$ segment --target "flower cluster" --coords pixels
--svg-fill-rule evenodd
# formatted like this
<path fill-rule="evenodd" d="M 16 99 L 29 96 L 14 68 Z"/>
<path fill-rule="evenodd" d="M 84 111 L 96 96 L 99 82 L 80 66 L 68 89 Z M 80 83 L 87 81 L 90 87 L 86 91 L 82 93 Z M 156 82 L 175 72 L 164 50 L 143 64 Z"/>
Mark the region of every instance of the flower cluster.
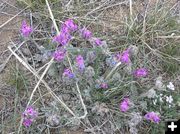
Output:
<path fill-rule="evenodd" d="M 167 85 L 167 88 L 171 90 L 175 90 L 175 87 L 172 82 L 168 82 L 170 83 Z"/>
<path fill-rule="evenodd" d="M 79 69 L 80 70 L 84 70 L 85 66 L 84 62 L 84 58 L 80 55 L 79 54 L 76 58 L 76 63 Z"/>
<path fill-rule="evenodd" d="M 78 25 L 74 23 L 75 22 L 71 19 L 66 20 L 62 25 L 61 28 L 60 33 L 53 38 L 53 41 L 58 43 L 59 44 L 61 45 L 59 46 L 64 46 L 68 44 L 70 41 L 71 40 L 73 39 L 72 34 L 74 32 L 78 30 L 80 34 L 81 37 L 87 40 L 92 41 L 93 41 L 93 45 L 94 44 L 97 46 L 99 46 L 103 44 L 101 40 L 98 38 L 92 37 L 92 32 L 86 28 L 85 27 L 83 28 L 78 28 Z M 76 62 L 78 66 L 79 69 L 82 70 L 83 70 L 85 66 L 84 64 L 84 60 L 82 56 L 80 55 L 79 54 L 76 58 Z M 61 51 L 57 50 L 58 51 L 55 51 L 53 56 L 55 60 L 60 61 L 65 58 L 64 57 L 65 53 Z"/>
<path fill-rule="evenodd" d="M 116 56 L 117 60 L 120 62 L 128 64 L 130 62 L 129 49 L 125 50 L 122 54 L 118 53 Z"/>
<path fill-rule="evenodd" d="M 67 44 L 68 44 L 71 39 L 72 38 L 70 34 L 63 31 L 61 31 L 61 33 L 54 37 L 53 40 L 54 41 L 55 41 L 62 45 L 63 46 Z"/>
<path fill-rule="evenodd" d="M 72 19 L 69 19 L 65 21 L 62 27 L 62 31 L 69 32 L 70 32 L 70 33 L 75 31 L 79 28 L 78 27 L 74 22 Z"/>
<path fill-rule="evenodd" d="M 120 104 L 120 109 L 122 112 L 126 112 L 129 108 L 129 98 L 124 98 L 122 102 Z"/>
<path fill-rule="evenodd" d="M 71 33 L 77 30 L 78 28 L 78 26 L 74 23 L 72 19 L 69 19 L 65 21 L 62 25 L 61 30 L 59 34 L 53 38 L 53 42 L 54 41 L 58 43 L 63 46 L 68 44 L 69 42 L 72 38 Z"/>
<path fill-rule="evenodd" d="M 159 102 L 160 103 L 164 103 L 162 104 L 160 105 L 167 105 L 170 109 L 172 106 L 176 106 L 174 104 L 174 99 L 172 95 L 168 95 L 163 93 L 161 93 L 158 95 L 156 94 L 154 98 L 153 103 L 155 105 Z"/>
<path fill-rule="evenodd" d="M 64 49 L 58 49 L 60 50 L 56 50 L 53 54 L 54 59 L 58 61 L 62 61 L 65 57 L 66 55 L 66 50 Z"/>
<path fill-rule="evenodd" d="M 118 53 L 114 55 L 115 59 L 115 62 L 112 57 L 111 60 L 111 61 L 113 65 L 116 64 L 118 63 L 116 62 L 126 63 L 124 64 L 129 64 L 130 62 L 130 53 L 129 55 L 130 49 L 126 49 L 126 50 L 121 53 L 123 54 L 119 53 Z M 149 74 L 148 73 L 147 69 L 143 68 L 138 68 L 140 69 L 136 69 L 133 73 L 134 76 L 138 78 L 141 77 L 145 77 Z"/>
<path fill-rule="evenodd" d="M 134 76 L 137 77 L 146 77 L 148 73 L 147 71 L 148 70 L 144 68 L 140 68 L 134 71 Z"/>
<path fill-rule="evenodd" d="M 102 40 L 98 39 L 100 38 L 95 38 L 95 44 L 98 46 L 102 45 Z"/>
<path fill-rule="evenodd" d="M 109 88 L 108 87 L 108 84 L 104 82 L 100 84 L 100 88 L 105 89 Z"/>
<path fill-rule="evenodd" d="M 28 26 L 27 22 L 24 20 L 22 23 L 20 33 L 21 31 L 22 36 L 27 37 L 32 33 L 33 29 L 32 27 Z"/>
<path fill-rule="evenodd" d="M 76 31 L 78 30 L 78 26 L 76 25 L 72 19 L 69 19 L 65 21 L 62 25 L 61 29 L 60 34 L 59 34 L 53 38 L 53 42 L 54 41 L 58 43 L 63 46 L 68 44 L 69 42 L 72 38 L 71 33 Z M 80 36 L 85 39 L 89 40 L 92 39 L 92 32 L 86 28 L 83 28 L 79 30 Z M 102 42 L 100 39 L 96 38 L 94 38 L 94 43 L 98 46 L 99 46 L 103 43 Z"/>
<path fill-rule="evenodd" d="M 84 27 L 83 28 L 79 28 L 77 24 L 76 25 L 72 19 L 67 19 L 61 26 L 60 33 L 53 38 L 53 41 L 58 43 L 59 45 L 57 49 L 52 55 L 55 60 L 60 62 L 64 60 L 67 53 L 66 48 L 65 46 L 69 44 L 69 43 L 73 38 L 72 34 L 77 30 L 81 37 L 87 40 L 94 46 L 102 48 L 102 45 L 105 46 L 103 41 L 101 39 L 94 37 L 91 31 Z M 121 53 L 118 53 L 113 55 L 109 54 L 109 58 L 106 59 L 106 63 L 111 67 L 113 67 L 120 64 L 117 63 L 122 63 L 127 65 L 131 65 L 131 61 L 130 56 L 132 57 L 131 53 L 129 52 L 132 51 L 128 48 Z M 30 105 L 23 113 L 23 125 L 27 127 L 29 127 L 37 116 L 38 116 L 38 112 L 32 107 Z M 94 70 L 89 67 L 88 71 L 86 71 L 84 57 L 81 55 L 77 55 L 75 59 L 75 63 L 77 67 L 80 71 L 86 72 L 88 74 L 88 72 L 93 72 Z M 134 71 L 130 71 L 132 75 L 133 75 L 137 78 L 145 77 L 149 74 L 146 68 L 139 68 Z M 127 112 L 129 109 L 131 102 L 130 104 L 130 99 L 126 97 L 122 101 L 119 106 L 121 112 Z M 154 112 L 149 112 L 144 116 L 145 118 L 146 119 L 156 123 L 160 123 L 160 117 Z M 21 31 L 22 35 L 26 37 L 30 35 L 32 32 L 32 28 L 29 26 L 27 24 L 24 20 L 22 24 Z M 74 80 L 75 75 L 73 71 L 69 68 L 66 68 L 63 73 L 63 77 L 65 77 L 70 80 Z M 108 89 L 109 87 L 108 82 L 105 80 L 100 80 L 97 85 L 98 85 L 98 88 L 104 89 Z M 87 53 L 86 60 L 89 59 L 90 64 L 92 61 L 96 59 L 97 55 L 93 51 L 89 53 Z M 166 87 L 172 90 L 174 90 L 174 85 L 171 83 Z M 171 96 L 165 98 L 171 104 L 173 100 Z M 153 90 L 152 89 L 149 93 L 149 98 L 153 96 L 155 94 Z M 95 75 L 95 71 L 92 76 L 87 75 L 92 77 L 91 78 Z"/>
<path fill-rule="evenodd" d="M 170 96 L 166 96 L 166 102 L 170 103 L 170 105 L 173 101 L 173 99 L 171 95 Z"/>
<path fill-rule="evenodd" d="M 84 29 L 80 29 L 80 36 L 85 39 L 89 41 L 90 41 L 90 43 L 94 46 L 98 46 L 96 47 L 101 46 L 105 43 L 102 42 L 105 42 L 100 39 L 101 38 L 93 37 L 93 36 L 92 32 L 86 28 L 82 28 Z"/>
<path fill-rule="evenodd" d="M 149 112 L 144 116 L 146 120 L 149 120 L 155 123 L 159 123 L 160 121 L 160 117 L 154 112 Z"/>
<path fill-rule="evenodd" d="M 88 28 L 84 28 L 80 30 L 80 33 L 82 37 L 86 39 L 90 39 L 92 36 L 92 32 L 87 29 Z"/>
<path fill-rule="evenodd" d="M 23 119 L 23 124 L 25 127 L 29 127 L 35 119 L 36 117 L 37 119 L 38 113 L 32 106 L 28 106 L 30 107 L 27 107 L 25 111 L 24 111 L 22 115 Z"/>
<path fill-rule="evenodd" d="M 74 78 L 74 74 L 73 74 L 71 69 L 67 68 L 66 68 L 63 73 L 63 76 L 66 77 L 70 78 Z"/>

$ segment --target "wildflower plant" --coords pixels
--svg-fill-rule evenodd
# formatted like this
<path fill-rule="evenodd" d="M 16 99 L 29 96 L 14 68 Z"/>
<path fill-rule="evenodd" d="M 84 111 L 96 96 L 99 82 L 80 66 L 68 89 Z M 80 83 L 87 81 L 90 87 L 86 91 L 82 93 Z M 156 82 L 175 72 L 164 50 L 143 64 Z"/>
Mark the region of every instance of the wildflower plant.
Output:
<path fill-rule="evenodd" d="M 21 26 L 20 33 L 21 31 L 22 36 L 27 37 L 33 32 L 33 28 L 32 27 L 28 25 L 26 20 L 23 20 Z"/>
<path fill-rule="evenodd" d="M 72 69 L 66 68 L 63 73 L 64 78 L 65 77 L 74 78 L 75 77 L 71 70 Z"/>
<path fill-rule="evenodd" d="M 134 71 L 134 76 L 137 77 L 145 77 L 149 74 L 148 73 L 147 69 L 143 68 L 140 68 Z"/>
<path fill-rule="evenodd" d="M 45 24 L 49 26 L 40 34 L 38 34 L 39 30 L 35 30 L 25 21 L 22 22 L 20 33 L 22 36 L 30 39 L 27 46 L 32 49 L 32 54 L 25 56 L 21 52 L 14 50 L 10 46 L 9 49 L 13 54 L 35 77 L 36 84 L 31 92 L 28 102 L 26 104 L 27 108 L 22 113 L 21 121 L 18 130 L 20 133 L 22 124 L 27 128 L 33 124 L 41 122 L 51 131 L 50 127 L 57 128 L 73 124 L 78 129 L 82 124 L 88 126 L 85 132 L 94 133 L 117 133 L 120 131 L 126 133 L 125 128 L 131 133 L 138 133 L 140 128 L 138 125 L 142 126 L 144 125 L 151 126 L 152 124 L 161 125 L 163 120 L 170 116 L 167 112 L 175 113 L 176 109 L 167 109 L 176 107 L 177 96 L 175 94 L 177 88 L 175 84 L 171 82 L 164 84 L 161 77 L 154 77 L 154 64 L 149 60 L 149 56 L 157 52 L 146 43 L 147 38 L 144 37 L 147 33 L 140 34 L 132 29 L 137 22 L 131 23 L 132 27 L 127 23 L 128 32 L 125 39 L 114 38 L 115 35 L 111 35 L 111 38 L 101 32 L 103 28 L 99 30 L 92 26 L 96 24 L 88 23 L 91 19 L 87 17 L 91 12 L 87 13 L 83 19 L 77 16 L 69 17 L 74 10 L 68 10 L 64 17 L 55 15 L 61 14 L 50 8 L 56 7 L 56 4 L 50 5 L 49 0 L 44 0 L 52 22 Z M 36 44 L 36 38 L 29 38 L 31 35 L 36 36 L 35 31 L 37 32 L 37 38 L 42 36 L 45 41 L 39 41 Z M 40 109 L 41 114 L 31 105 L 37 103 L 44 106 Z M 72 1 L 71 1 L 61 8 L 71 8 Z M 33 26 L 37 25 L 36 29 L 40 29 L 36 22 Z M 21 44 L 19 47 L 20 50 L 24 48 Z M 35 58 L 40 60 L 35 63 Z M 160 51 L 156 56 L 162 54 Z M 34 97 L 39 93 L 38 98 Z M 51 102 L 55 103 L 51 107 Z M 87 18 L 87 24 L 84 22 Z M 137 37 L 137 41 L 133 40 Z M 116 42 L 118 39 L 122 41 Z M 111 29 L 108 34 L 111 34 Z M 39 122 L 36 122 L 37 117 Z M 85 12 L 83 10 L 79 12 Z M 100 11 L 101 9 L 96 8 Z"/>
<path fill-rule="evenodd" d="M 159 123 L 160 121 L 160 117 L 154 112 L 150 112 L 148 113 L 144 116 L 146 120 L 149 120 L 155 123 Z"/>
<path fill-rule="evenodd" d="M 129 108 L 129 99 L 128 98 L 124 98 L 124 99 L 120 104 L 120 109 L 122 112 L 126 112 Z"/>
<path fill-rule="evenodd" d="M 88 84 L 92 90 L 87 93 L 96 101 L 98 101 L 95 96 L 99 95 L 104 96 L 102 100 L 108 100 L 104 98 L 115 91 L 111 90 L 111 88 L 114 88 L 113 83 L 116 81 L 112 80 L 109 80 L 117 69 L 120 67 L 125 68 L 134 63 L 134 59 L 131 59 L 133 51 L 129 46 L 124 51 L 115 53 L 111 53 L 107 54 L 103 52 L 108 51 L 103 49 L 104 41 L 99 38 L 93 37 L 93 33 L 85 27 L 81 28 L 72 19 L 68 19 L 63 22 L 61 26 L 60 31 L 57 35 L 53 37 L 52 41 L 57 43 L 56 49 L 51 56 L 56 63 L 63 65 L 68 59 L 69 65 L 65 65 L 64 69 L 62 72 L 62 77 L 63 81 L 62 82 L 73 87 L 74 83 L 78 88 L 77 82 L 80 81 Z M 82 39 L 82 41 L 85 40 L 89 42 L 90 51 L 86 51 L 87 55 L 82 51 L 77 51 L 78 48 L 72 46 L 70 47 L 71 42 L 75 39 L 73 36 L 75 31 L 79 32 L 79 35 Z M 29 127 L 37 116 L 37 112 L 31 107 L 28 107 L 23 114 L 23 126 Z M 136 79 L 142 79 L 148 76 L 148 68 L 136 68 L 135 71 L 131 70 L 130 77 Z M 133 111 L 133 103 L 131 102 L 129 97 L 124 97 L 124 99 L 120 102 L 119 107 L 119 111 L 123 113 L 130 112 L 130 106 Z M 144 117 L 145 119 L 155 123 L 160 123 L 160 117 L 154 112 L 148 112 Z M 68 48 L 76 50 L 74 55 L 72 51 L 72 58 L 73 62 L 71 64 L 68 54 Z M 166 96 L 166 100 L 168 103 L 172 103 L 172 96 Z M 166 88 L 174 89 L 174 88 L 171 82 Z M 94 70 L 96 67 L 102 70 L 103 72 Z M 157 100 L 153 100 L 153 104 L 156 106 Z M 105 59 L 100 61 L 97 66 L 97 61 L 102 58 Z M 154 97 L 150 97 L 149 92 L 145 94 L 150 98 L 154 98 Z M 153 96 L 156 94 L 154 90 L 150 90 L 153 91 Z M 85 77 L 88 81 L 84 81 L 83 77 Z M 78 69 L 73 70 L 74 67 Z M 85 45 L 80 47 L 86 47 Z M 108 49 L 107 45 L 105 49 Z M 98 55 L 102 55 L 99 58 Z M 107 64 L 108 68 L 105 67 Z M 119 79 L 116 80 L 119 81 Z M 90 65 L 92 66 L 87 66 Z"/>
<path fill-rule="evenodd" d="M 86 28 L 82 28 L 80 31 L 80 36 L 81 34 L 82 38 L 86 39 L 90 39 L 92 36 L 92 32 Z"/>
<path fill-rule="evenodd" d="M 28 106 L 22 114 L 23 121 L 23 125 L 26 127 L 30 127 L 31 125 L 38 116 L 38 112 L 31 106 Z"/>
<path fill-rule="evenodd" d="M 66 55 L 66 50 L 64 49 L 60 49 L 56 50 L 53 54 L 53 56 L 55 60 L 61 62 L 59 61 L 63 61 Z"/>

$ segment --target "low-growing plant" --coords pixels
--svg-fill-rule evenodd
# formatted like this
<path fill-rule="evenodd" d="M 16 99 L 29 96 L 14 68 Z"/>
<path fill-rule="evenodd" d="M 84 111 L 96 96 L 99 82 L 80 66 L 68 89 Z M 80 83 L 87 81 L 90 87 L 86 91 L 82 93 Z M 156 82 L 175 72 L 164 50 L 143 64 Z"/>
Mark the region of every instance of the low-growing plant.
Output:
<path fill-rule="evenodd" d="M 26 18 L 22 22 L 20 30 L 20 39 L 28 45 L 27 49 L 23 47 L 24 43 L 8 47 L 17 60 L 32 74 L 35 80 L 35 84 L 33 90 L 27 90 L 30 94 L 21 109 L 19 125 L 17 131 L 19 133 L 60 133 L 58 130 L 65 127 L 76 130 L 82 126 L 85 132 L 90 133 L 105 133 L 109 134 L 122 133 L 129 133 L 134 134 L 147 132 L 152 134 L 163 133 L 165 129 L 164 121 L 168 119 L 180 117 L 178 113 L 179 105 L 179 93 L 178 84 L 175 79 L 179 72 L 179 53 L 178 40 L 166 39 L 175 36 L 171 34 L 179 34 L 179 26 L 175 16 L 171 15 L 170 9 L 159 7 L 160 3 L 156 3 L 154 10 L 148 12 L 148 7 L 144 12 L 144 16 L 133 16 L 130 0 L 130 15 L 124 20 L 122 29 L 116 28 L 124 33 L 124 35 L 119 35 L 111 29 L 103 34 L 103 20 L 98 21 L 98 13 L 102 13 L 101 2 L 94 1 L 89 3 L 79 1 L 37 0 L 19 0 L 20 4 L 24 3 L 26 6 L 30 7 L 33 13 L 30 24 Z M 18 89 L 28 88 L 23 75 L 16 70 L 15 81 L 11 82 Z M 165 77 L 169 75 L 173 75 L 169 80 Z M 113 6 L 118 3 L 109 1 Z M 106 6 L 102 9 L 111 8 L 103 2 Z M 124 1 L 123 6 L 128 6 Z M 57 8 L 59 4 L 61 7 Z"/>

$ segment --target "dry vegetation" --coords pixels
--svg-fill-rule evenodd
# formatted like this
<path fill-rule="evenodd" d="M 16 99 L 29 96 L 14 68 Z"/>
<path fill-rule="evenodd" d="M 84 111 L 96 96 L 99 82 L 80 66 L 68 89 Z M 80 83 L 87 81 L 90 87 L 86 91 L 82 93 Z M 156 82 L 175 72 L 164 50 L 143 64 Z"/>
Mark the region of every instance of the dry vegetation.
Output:
<path fill-rule="evenodd" d="M 1 0 L 0 3 L 0 133 L 7 134 L 7 133 L 38 134 L 42 133 L 53 134 L 84 134 L 88 133 L 99 134 L 130 134 L 142 133 L 159 134 L 163 133 L 165 129 L 164 122 L 167 119 L 180 119 L 180 105 L 180 66 L 180 2 L 176 0 L 167 0 L 163 1 L 159 0 L 138 0 L 134 1 L 128 0 L 16 0 Z M 88 27 L 92 32 L 95 37 L 98 37 L 107 42 L 107 48 L 92 48 L 90 42 L 84 40 L 80 38 L 76 34 L 74 39 L 67 48 L 68 54 L 66 58 L 62 63 L 58 63 L 51 57 L 47 54 L 57 49 L 51 39 L 59 32 L 60 25 L 68 18 L 72 18 L 78 25 Z M 101 51 L 108 50 L 111 55 L 129 48 L 134 48 L 131 65 L 121 65 L 114 69 L 110 67 L 106 64 L 106 59 L 110 57 Z M 22 113 L 28 105 L 34 106 L 39 112 L 37 119 L 31 126 L 27 128 L 22 125 Z M 34 29 L 33 33 L 30 38 L 24 39 L 19 32 L 22 20 L 26 20 Z M 86 58 L 86 71 L 82 74 L 78 72 L 74 62 L 75 56 L 80 53 Z M 144 119 L 144 114 L 149 111 L 154 111 L 159 113 L 162 121 L 157 125 Z M 77 80 L 67 81 L 62 77 L 63 69 L 69 65 L 77 74 Z M 137 67 L 144 67 L 148 69 L 148 77 L 140 79 L 135 79 L 131 74 Z M 129 96 L 131 102 L 131 106 L 128 112 L 121 112 L 119 105 L 125 96 Z M 108 85 L 108 89 L 96 89 L 96 83 L 111 74 L 107 80 Z M 92 64 L 87 57 L 90 52 L 96 52 L 97 56 Z M 170 95 L 174 98 L 170 109 L 166 97 Z M 174 84 L 175 90 L 171 91 L 166 87 L 170 81 Z M 150 93 L 151 89 L 155 90 L 156 97 L 152 97 Z M 164 102 L 158 102 L 161 93 L 164 97 Z M 90 66 L 93 68 L 94 72 L 88 68 Z"/>

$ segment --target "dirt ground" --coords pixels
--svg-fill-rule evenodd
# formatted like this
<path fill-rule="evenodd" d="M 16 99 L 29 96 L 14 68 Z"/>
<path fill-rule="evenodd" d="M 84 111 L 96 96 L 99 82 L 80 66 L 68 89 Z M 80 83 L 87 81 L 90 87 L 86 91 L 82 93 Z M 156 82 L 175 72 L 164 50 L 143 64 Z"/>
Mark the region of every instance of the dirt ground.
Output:
<path fill-rule="evenodd" d="M 20 22 L 20 17 L 18 16 L 11 21 L 5 25 L 0 29 L 0 53 L 1 53 L 8 48 L 7 47 L 7 46 L 9 42 L 10 42 L 12 38 L 16 36 L 15 32 L 16 33 L 17 32 L 20 25 L 21 24 L 16 22 Z M 15 5 L 16 1 L 14 0 L 0 0 L 0 11 L 1 9 L 0 16 L 0 25 L 2 25 L 10 19 L 20 11 L 16 6 L 15 8 Z"/>
<path fill-rule="evenodd" d="M 9 93 L 12 89 L 7 85 L 6 80 L 9 76 L 8 75 L 9 69 L 9 65 L 7 64 L 5 68 L 2 68 L 3 63 L 5 62 L 10 54 L 10 53 L 7 48 L 7 47 L 10 43 L 17 35 L 20 25 L 21 21 L 20 16 L 15 17 L 15 18 L 10 21 L 9 20 L 17 14 L 20 10 L 15 6 L 16 0 L 0 0 L 0 110 L 4 108 L 3 107 L 7 98 L 5 97 L 6 95 L 9 96 L 8 91 Z M 9 88 L 11 89 L 8 89 Z"/>

